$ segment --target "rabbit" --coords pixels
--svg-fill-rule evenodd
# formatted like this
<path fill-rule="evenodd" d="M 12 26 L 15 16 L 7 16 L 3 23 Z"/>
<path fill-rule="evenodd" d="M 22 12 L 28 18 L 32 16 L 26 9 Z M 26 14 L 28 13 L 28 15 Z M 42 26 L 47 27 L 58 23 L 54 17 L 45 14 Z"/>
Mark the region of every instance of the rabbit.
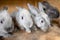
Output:
<path fill-rule="evenodd" d="M 52 6 L 53 5 L 51 5 L 46 1 L 42 1 L 44 2 L 41 2 L 43 6 L 43 8 L 45 12 L 50 18 L 52 20 L 58 18 L 59 18 L 59 12 L 57 8 Z M 40 5 L 38 2 L 38 8 L 40 8 L 39 4 Z"/>
<path fill-rule="evenodd" d="M 4 38 L 12 36 L 12 34 L 11 34 L 14 30 L 14 24 L 13 24 L 11 16 L 9 15 L 7 10 L 9 9 L 7 7 L 3 7 L 2 11 L 1 9 L 0 12 L 0 37 L 3 37 Z"/>
<path fill-rule="evenodd" d="M 47 32 L 50 26 L 50 20 L 48 16 L 44 11 L 42 7 L 42 5 L 40 2 L 41 5 L 38 6 L 41 6 L 40 9 L 39 9 L 28 3 L 27 5 L 32 16 L 33 21 L 34 19 L 35 25 L 38 25 L 36 26 L 42 30 L 42 31 Z"/>
<path fill-rule="evenodd" d="M 33 21 L 31 17 L 31 15 L 27 9 L 20 7 L 16 6 L 18 7 L 16 7 L 18 11 L 14 12 L 12 15 L 12 17 L 15 17 L 17 23 L 19 28 L 23 30 L 25 29 L 27 33 L 31 33 L 31 29 L 30 29 L 33 25 Z"/>
<path fill-rule="evenodd" d="M 60 16 L 60 13 L 56 7 L 54 7 L 48 3 L 47 1 L 43 1 L 43 2 L 41 2 L 43 6 L 43 9 L 44 9 L 45 13 L 49 16 L 51 23 L 51 26 L 53 26 L 53 23 L 55 23 L 56 22 L 56 19 L 59 19 Z M 39 8 L 39 3 L 38 3 L 38 8 Z M 60 23 L 57 21 L 57 23 L 56 24 Z M 55 22 L 54 22 L 55 21 Z"/>

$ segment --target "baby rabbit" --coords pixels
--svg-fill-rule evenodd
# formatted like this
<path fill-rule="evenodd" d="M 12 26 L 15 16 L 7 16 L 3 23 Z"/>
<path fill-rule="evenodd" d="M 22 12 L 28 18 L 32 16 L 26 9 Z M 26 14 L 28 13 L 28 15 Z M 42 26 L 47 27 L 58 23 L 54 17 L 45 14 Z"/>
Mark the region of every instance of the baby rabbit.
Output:
<path fill-rule="evenodd" d="M 6 7 L 4 7 L 3 10 L 0 10 L 0 37 L 5 37 L 3 38 L 8 37 L 10 37 L 12 32 L 13 32 L 14 28 L 14 26 L 12 20 L 12 19 L 8 13 L 7 9 L 8 11 L 8 8 Z"/>
<path fill-rule="evenodd" d="M 47 1 L 42 1 L 44 2 L 41 2 L 43 6 L 43 8 L 46 13 L 50 18 L 51 20 L 55 18 L 59 18 L 59 12 L 57 8 L 50 5 Z M 39 4 L 40 5 L 38 2 L 38 8 L 40 8 Z"/>
<path fill-rule="evenodd" d="M 16 7 L 18 11 L 12 14 L 16 14 L 12 16 L 14 17 L 15 15 L 15 18 L 18 24 L 19 28 L 21 28 L 23 31 L 25 29 L 27 33 L 31 33 L 31 30 L 30 29 L 33 25 L 33 21 L 29 12 L 27 9 L 19 7 Z"/>
<path fill-rule="evenodd" d="M 40 9 L 35 8 L 34 6 L 28 3 L 29 4 L 27 4 L 30 11 L 33 19 L 35 23 L 35 25 L 38 25 L 36 26 L 42 30 L 42 31 L 46 32 L 48 29 L 50 25 L 50 20 L 48 16 L 44 11 L 42 7 L 42 6 L 41 2 L 39 6 L 41 6 Z"/>

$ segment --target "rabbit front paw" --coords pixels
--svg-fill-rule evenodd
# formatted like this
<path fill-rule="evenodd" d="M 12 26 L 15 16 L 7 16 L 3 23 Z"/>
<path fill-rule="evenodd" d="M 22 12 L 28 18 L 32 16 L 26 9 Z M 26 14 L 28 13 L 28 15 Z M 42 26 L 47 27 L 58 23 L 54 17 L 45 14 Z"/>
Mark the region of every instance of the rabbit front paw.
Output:
<path fill-rule="evenodd" d="M 26 29 L 27 34 L 28 33 L 31 33 L 31 30 L 30 29 Z"/>

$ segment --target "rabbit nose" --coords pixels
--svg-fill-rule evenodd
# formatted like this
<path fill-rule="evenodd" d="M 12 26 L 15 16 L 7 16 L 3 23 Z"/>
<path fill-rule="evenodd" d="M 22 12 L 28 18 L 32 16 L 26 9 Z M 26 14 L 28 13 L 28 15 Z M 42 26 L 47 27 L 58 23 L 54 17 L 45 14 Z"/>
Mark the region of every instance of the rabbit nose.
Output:
<path fill-rule="evenodd" d="M 12 27 L 9 27 L 4 29 L 8 32 L 10 32 L 12 29 Z"/>
<path fill-rule="evenodd" d="M 11 32 L 9 32 L 7 33 L 12 35 L 14 33 Z"/>
<path fill-rule="evenodd" d="M 8 30 L 7 31 L 11 30 L 11 27 L 10 27 L 6 29 Z"/>

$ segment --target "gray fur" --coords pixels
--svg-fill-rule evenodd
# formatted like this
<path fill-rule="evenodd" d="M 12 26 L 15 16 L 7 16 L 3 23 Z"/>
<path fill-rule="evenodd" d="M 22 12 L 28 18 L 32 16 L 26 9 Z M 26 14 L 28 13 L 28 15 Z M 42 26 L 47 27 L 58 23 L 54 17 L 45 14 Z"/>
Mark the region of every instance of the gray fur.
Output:
<path fill-rule="evenodd" d="M 10 32 L 13 32 L 14 28 L 14 26 L 12 20 L 12 19 L 8 13 L 6 9 L 2 10 L 0 12 L 0 36 L 7 37 L 12 36 L 8 33 Z M 11 28 L 8 30 L 6 29 Z"/>
<path fill-rule="evenodd" d="M 30 11 L 33 19 L 35 23 L 36 26 L 37 24 L 37 28 L 38 27 L 43 31 L 45 32 L 49 30 L 48 29 L 50 26 L 50 20 L 48 16 L 44 11 L 42 5 L 39 6 L 41 6 L 40 9 L 39 9 L 28 3 L 29 4 L 27 4 Z M 32 14 L 33 14 L 33 15 L 32 16 Z"/>

